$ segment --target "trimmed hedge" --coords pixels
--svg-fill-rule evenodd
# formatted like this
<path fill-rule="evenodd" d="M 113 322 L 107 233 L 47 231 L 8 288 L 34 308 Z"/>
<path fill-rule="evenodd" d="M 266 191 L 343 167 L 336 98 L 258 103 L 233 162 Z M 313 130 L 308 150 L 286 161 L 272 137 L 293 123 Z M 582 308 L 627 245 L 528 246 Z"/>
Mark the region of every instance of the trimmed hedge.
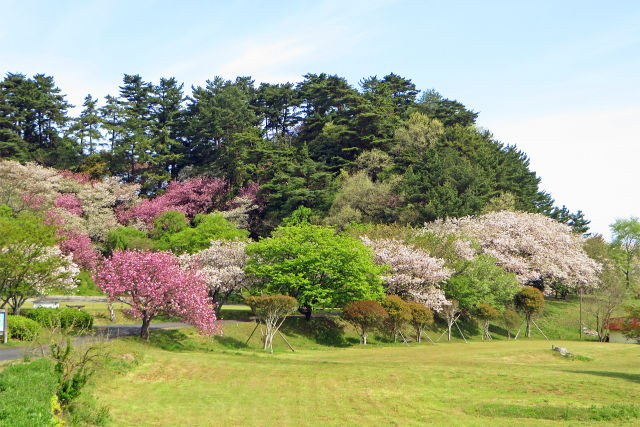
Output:
<path fill-rule="evenodd" d="M 0 426 L 25 427 L 56 425 L 59 420 L 53 414 L 52 405 L 57 399 L 55 398 L 58 380 L 54 371 L 52 362 L 44 358 L 25 364 L 16 364 L 8 367 L 0 373 Z"/>
<path fill-rule="evenodd" d="M 37 336 L 41 329 L 41 325 L 37 322 L 24 316 L 17 316 L 9 315 L 7 318 L 9 334 L 11 338 L 24 341 L 31 341 Z"/>
<path fill-rule="evenodd" d="M 93 317 L 87 312 L 73 308 L 66 307 L 57 309 L 47 308 L 38 308 L 30 310 L 24 310 L 25 316 L 37 322 L 44 327 L 59 326 L 64 329 L 88 329 L 92 327 L 93 323 Z"/>

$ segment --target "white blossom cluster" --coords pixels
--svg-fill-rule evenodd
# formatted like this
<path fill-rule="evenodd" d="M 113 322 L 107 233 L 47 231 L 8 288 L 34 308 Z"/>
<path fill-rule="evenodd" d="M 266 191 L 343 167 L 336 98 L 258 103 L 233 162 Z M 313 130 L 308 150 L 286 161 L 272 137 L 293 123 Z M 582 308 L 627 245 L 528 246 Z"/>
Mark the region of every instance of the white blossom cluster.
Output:
<path fill-rule="evenodd" d="M 541 214 L 501 211 L 474 217 L 453 218 L 426 224 L 424 230 L 440 235 L 452 234 L 463 237 L 469 237 L 475 240 L 479 245 L 480 252 L 495 258 L 506 271 L 515 273 L 519 282 L 523 284 L 533 280 L 543 279 L 549 283 L 559 280 L 569 286 L 597 286 L 601 265 L 589 257 L 583 249 L 584 237 L 571 232 L 570 227 Z"/>
<path fill-rule="evenodd" d="M 446 267 L 443 259 L 433 257 L 425 251 L 403 243 L 395 239 L 384 239 L 372 240 L 365 236 L 361 236 L 363 243 L 372 249 L 375 256 L 374 260 L 378 264 L 390 266 L 389 274 L 382 277 L 386 285 L 388 293 L 408 297 L 427 306 L 433 310 L 439 311 L 440 307 L 446 302 L 445 296 L 438 283 L 450 277 L 453 272 Z"/>
<path fill-rule="evenodd" d="M 187 254 L 181 256 L 180 261 L 183 268 L 194 268 L 205 281 L 210 289 L 210 293 L 225 293 L 238 290 L 248 285 L 248 281 L 244 269 L 246 262 L 246 256 L 245 252 L 246 242 L 238 241 L 212 240 L 210 247 L 191 255 Z"/>

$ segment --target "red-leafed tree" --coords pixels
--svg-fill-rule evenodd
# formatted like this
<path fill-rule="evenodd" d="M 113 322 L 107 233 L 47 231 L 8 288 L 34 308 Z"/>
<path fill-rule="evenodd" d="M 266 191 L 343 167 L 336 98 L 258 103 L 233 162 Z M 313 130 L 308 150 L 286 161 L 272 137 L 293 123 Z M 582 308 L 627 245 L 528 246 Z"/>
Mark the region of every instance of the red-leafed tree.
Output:
<path fill-rule="evenodd" d="M 159 314 L 176 316 L 193 325 L 202 333 L 208 335 L 220 334 L 221 330 L 208 294 L 207 286 L 199 275 L 181 269 L 177 258 L 169 252 L 151 252 L 131 250 L 122 251 L 118 250 L 100 265 L 95 276 L 96 283 L 109 297 L 110 302 L 118 301 L 129 305 L 131 314 L 142 321 L 140 337 L 148 341 L 150 321 Z"/>

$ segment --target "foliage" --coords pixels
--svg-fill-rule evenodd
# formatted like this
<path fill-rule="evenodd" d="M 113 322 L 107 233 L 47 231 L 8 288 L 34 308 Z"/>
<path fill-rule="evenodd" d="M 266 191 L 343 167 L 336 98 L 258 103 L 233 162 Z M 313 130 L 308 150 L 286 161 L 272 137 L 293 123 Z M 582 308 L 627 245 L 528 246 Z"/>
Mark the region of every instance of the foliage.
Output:
<path fill-rule="evenodd" d="M 180 262 L 183 268 L 193 268 L 205 282 L 208 287 L 209 296 L 215 305 L 216 315 L 219 315 L 219 310 L 232 294 L 248 289 L 251 284 L 245 273 L 246 258 L 245 249 L 247 244 L 243 241 L 212 240 L 209 247 L 190 255 L 186 253 L 180 257 Z"/>
<path fill-rule="evenodd" d="M 448 300 L 446 305 L 445 303 L 437 314 L 446 321 L 447 325 L 448 341 L 451 341 L 452 331 L 453 326 L 460 316 L 460 310 L 458 301 L 454 300 Z"/>
<path fill-rule="evenodd" d="M 289 315 L 296 311 L 298 304 L 295 298 L 288 296 L 278 294 L 276 295 L 271 295 L 253 296 L 249 297 L 245 300 L 246 304 L 250 306 L 253 312 L 265 325 L 264 340 L 264 350 L 269 349 L 273 354 L 273 338 Z"/>
<path fill-rule="evenodd" d="M 543 295 L 541 291 L 533 287 L 526 286 L 514 296 L 514 302 L 516 307 L 525 314 L 526 322 L 527 323 L 526 336 L 530 338 L 530 324 L 534 316 L 540 313 L 544 310 L 545 303 Z"/>
<path fill-rule="evenodd" d="M 622 328 L 626 337 L 630 339 L 634 339 L 638 342 L 640 342 L 640 308 L 632 306 L 625 307 L 626 315 L 627 316 L 623 323 Z"/>
<path fill-rule="evenodd" d="M 155 241 L 154 247 L 161 250 L 170 250 L 177 254 L 187 253 L 192 254 L 196 252 L 201 251 L 209 247 L 212 240 L 243 240 L 247 239 L 249 234 L 246 230 L 240 229 L 234 224 L 226 220 L 223 214 L 218 212 L 209 214 L 197 214 L 193 221 L 194 227 L 190 227 L 182 229 L 178 232 L 171 234 L 169 233 L 161 234 L 159 239 Z"/>
<path fill-rule="evenodd" d="M 508 337 L 509 339 L 511 336 L 511 332 L 515 329 L 521 325 L 521 318 L 517 311 L 510 308 L 505 308 L 502 313 L 501 318 L 501 322 L 507 331 Z"/>
<path fill-rule="evenodd" d="M 405 326 L 412 318 L 412 310 L 410 306 L 398 296 L 392 295 L 387 295 L 381 302 L 381 304 L 387 313 L 387 317 L 385 321 L 392 335 L 395 343 L 397 340 L 397 335 L 402 332 L 402 330 Z"/>
<path fill-rule="evenodd" d="M 136 249 L 141 250 L 150 250 L 155 244 L 147 237 L 147 233 L 136 228 L 120 226 L 116 229 L 109 231 L 106 243 L 106 247 L 108 254 L 109 254 L 116 250 Z"/>
<path fill-rule="evenodd" d="M 147 252 L 134 250 L 116 251 L 98 269 L 95 276 L 96 283 L 109 297 L 110 302 L 118 301 L 130 306 L 131 315 L 142 322 L 140 337 L 147 341 L 149 337 L 149 323 L 155 316 L 162 314 L 173 315 L 179 317 L 195 326 L 201 332 L 208 335 L 220 334 L 220 330 L 203 278 L 192 272 L 186 272 L 181 269 L 178 260 L 173 254 L 166 252 Z"/>
<path fill-rule="evenodd" d="M 411 301 L 406 303 L 411 311 L 411 317 L 409 323 L 414 327 L 416 334 L 416 341 L 421 343 L 421 337 L 424 330 L 425 329 L 433 324 L 434 320 L 434 316 L 432 311 L 427 307 L 421 304 L 416 302 Z"/>
<path fill-rule="evenodd" d="M 92 366 L 98 355 L 94 347 L 88 347 L 78 355 L 72 353 L 71 337 L 67 337 L 65 345 L 57 343 L 53 343 L 50 348 L 50 357 L 55 363 L 54 370 L 58 379 L 58 384 L 57 395 L 62 407 L 67 407 L 71 402 L 79 396 L 88 379 L 93 373 Z"/>
<path fill-rule="evenodd" d="M 31 341 L 40 333 L 41 325 L 37 322 L 26 317 L 9 315 L 7 318 L 7 324 L 9 332 L 11 338 L 23 341 Z"/>
<path fill-rule="evenodd" d="M 632 217 L 627 219 L 618 219 L 611 225 L 613 249 L 613 253 L 617 266 L 624 275 L 627 288 L 634 289 L 637 285 L 640 272 L 639 264 L 640 258 L 640 220 L 636 217 Z"/>
<path fill-rule="evenodd" d="M 499 312 L 494 307 L 489 304 L 485 303 L 481 303 L 476 306 L 474 312 L 475 317 L 483 322 L 483 339 L 491 339 L 489 332 L 489 322 L 498 318 Z"/>
<path fill-rule="evenodd" d="M 40 216 L 27 210 L 15 215 L 10 215 L 8 210 L 6 215 L 0 216 L 0 294 L 1 308 L 8 304 L 14 314 L 19 314 L 20 308 L 27 298 L 43 294 L 50 290 L 69 290 L 75 287 L 75 277 L 80 271 L 72 261 L 70 256 L 64 256 L 58 247 L 53 246 L 57 239 L 55 226 L 44 224 Z"/>
<path fill-rule="evenodd" d="M 382 265 L 390 265 L 390 274 L 384 275 L 382 278 L 386 286 L 386 292 L 395 295 L 420 302 L 437 311 L 445 301 L 444 294 L 439 288 L 438 283 L 450 277 L 451 271 L 444 266 L 444 260 L 430 256 L 428 252 L 403 243 L 394 239 L 385 239 L 371 240 L 366 236 L 361 238 L 365 245 L 371 247 L 375 255 L 375 263 Z"/>
<path fill-rule="evenodd" d="M 514 273 L 506 273 L 502 267 L 496 265 L 496 260 L 486 255 L 480 255 L 472 260 L 459 260 L 455 265 L 456 273 L 441 285 L 447 298 L 458 300 L 460 308 L 470 312 L 479 304 L 485 303 L 490 304 L 497 308 L 501 308 L 508 304 L 519 290 L 520 286 Z"/>
<path fill-rule="evenodd" d="M 381 280 L 379 276 L 383 269 L 374 264 L 370 250 L 358 240 L 347 236 L 336 235 L 334 229 L 303 223 L 295 225 L 282 226 L 276 229 L 271 237 L 247 245 L 247 273 L 257 279 L 257 288 L 269 293 L 282 293 L 296 298 L 302 310 L 309 320 L 313 307 L 334 307 L 343 305 L 355 300 L 370 298 L 378 298 L 382 296 Z"/>
<path fill-rule="evenodd" d="M 25 316 L 30 319 L 47 328 L 57 326 L 65 330 L 75 329 L 84 330 L 92 329 L 93 323 L 93 317 L 87 312 L 73 308 L 68 307 L 55 309 L 39 307 L 25 312 Z"/>
<path fill-rule="evenodd" d="M 343 311 L 343 316 L 345 320 L 351 323 L 357 328 L 360 335 L 360 344 L 365 345 L 367 344 L 367 336 L 370 331 L 382 325 L 382 322 L 387 318 L 388 314 L 382 305 L 376 301 L 370 300 L 358 300 L 345 305 Z"/>
<path fill-rule="evenodd" d="M 53 369 L 53 365 L 48 359 L 44 358 L 28 363 L 11 365 L 0 371 L 0 425 L 20 427 L 55 425 L 56 421 L 52 412 L 51 398 L 55 399 L 56 393 L 57 379 Z"/>

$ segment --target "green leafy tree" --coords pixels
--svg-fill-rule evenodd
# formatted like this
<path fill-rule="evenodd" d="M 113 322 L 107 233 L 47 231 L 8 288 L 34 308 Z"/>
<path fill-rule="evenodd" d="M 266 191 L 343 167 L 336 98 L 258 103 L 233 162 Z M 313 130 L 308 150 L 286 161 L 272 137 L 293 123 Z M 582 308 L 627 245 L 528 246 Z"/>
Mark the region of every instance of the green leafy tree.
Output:
<path fill-rule="evenodd" d="M 100 131 L 101 120 L 97 106 L 97 99 L 94 99 L 91 95 L 87 95 L 84 100 L 83 105 L 84 108 L 77 119 L 74 120 L 74 124 L 69 129 L 78 141 L 83 150 L 89 155 L 95 154 L 100 142 L 102 135 Z"/>
<path fill-rule="evenodd" d="M 454 299 L 458 301 L 460 308 L 470 312 L 479 304 L 486 303 L 498 308 L 502 308 L 513 299 L 514 295 L 521 289 L 514 273 L 506 273 L 503 268 L 497 265 L 495 259 L 486 255 L 480 255 L 471 260 L 458 260 L 455 264 L 456 273 L 441 286 L 448 299 Z"/>
<path fill-rule="evenodd" d="M 251 296 L 245 299 L 245 303 L 251 308 L 253 313 L 265 324 L 264 341 L 264 350 L 269 349 L 273 354 L 273 338 L 280 328 L 288 316 L 294 313 L 299 306 L 295 298 L 284 295 L 263 295 L 259 296 Z"/>
<path fill-rule="evenodd" d="M 386 323 L 392 335 L 395 343 L 397 341 L 397 337 L 402 331 L 402 330 L 411 319 L 412 317 L 412 312 L 410 306 L 398 296 L 392 295 L 388 295 L 380 302 L 387 312 L 388 316 L 386 320 Z"/>
<path fill-rule="evenodd" d="M 476 306 L 474 312 L 475 317 L 483 322 L 483 340 L 487 339 L 491 339 L 489 332 L 489 322 L 498 318 L 499 312 L 494 307 L 489 304 L 485 303 L 481 303 Z"/>
<path fill-rule="evenodd" d="M 310 320 L 312 311 L 315 307 L 339 307 L 356 300 L 381 298 L 383 291 L 380 274 L 384 270 L 373 263 L 373 253 L 358 240 L 347 236 L 336 235 L 333 229 L 302 222 L 294 225 L 284 225 L 276 229 L 271 237 L 249 244 L 246 250 L 249 257 L 246 268 L 247 273 L 254 276 L 261 284 L 256 288 L 268 293 L 282 293 L 296 298 L 300 306 L 299 310 Z"/>
<path fill-rule="evenodd" d="M 627 289 L 636 289 L 639 270 L 640 242 L 640 220 L 636 217 L 632 217 L 627 219 L 618 219 L 610 226 L 612 231 L 614 254 L 618 267 L 624 275 Z"/>
<path fill-rule="evenodd" d="M 521 318 L 517 311 L 510 308 L 505 308 L 502 313 L 501 318 L 502 324 L 506 330 L 508 335 L 508 339 L 512 338 L 511 337 L 511 332 L 517 328 L 521 325 Z"/>
<path fill-rule="evenodd" d="M 543 295 L 541 291 L 533 287 L 525 286 L 520 292 L 515 295 L 514 300 L 515 306 L 524 313 L 526 321 L 526 336 L 530 338 L 530 325 L 534 316 L 535 316 L 543 311 L 545 304 Z"/>
<path fill-rule="evenodd" d="M 411 317 L 409 321 L 414 328 L 416 333 L 416 341 L 421 343 L 421 337 L 425 329 L 433 324 L 434 320 L 434 316 L 432 311 L 424 305 L 410 300 L 407 304 L 411 312 Z"/>

